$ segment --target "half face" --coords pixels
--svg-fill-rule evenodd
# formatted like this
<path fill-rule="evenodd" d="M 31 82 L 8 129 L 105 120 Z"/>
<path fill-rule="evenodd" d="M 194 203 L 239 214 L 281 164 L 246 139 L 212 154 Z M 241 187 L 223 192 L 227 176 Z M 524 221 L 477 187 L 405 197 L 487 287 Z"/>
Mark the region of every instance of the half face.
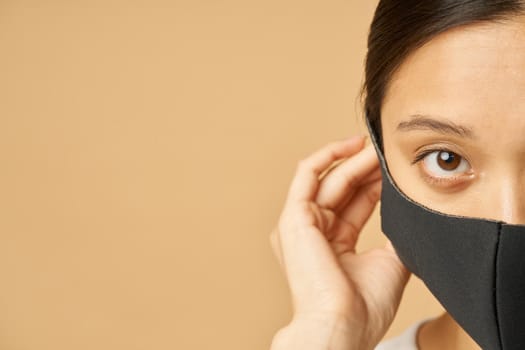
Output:
<path fill-rule="evenodd" d="M 484 23 L 455 28 L 437 36 L 407 57 L 390 82 L 381 111 L 381 119 L 385 156 L 389 170 L 398 187 L 413 200 L 442 213 L 505 221 L 514 224 L 525 224 L 525 18 L 516 18 L 504 23 Z"/>

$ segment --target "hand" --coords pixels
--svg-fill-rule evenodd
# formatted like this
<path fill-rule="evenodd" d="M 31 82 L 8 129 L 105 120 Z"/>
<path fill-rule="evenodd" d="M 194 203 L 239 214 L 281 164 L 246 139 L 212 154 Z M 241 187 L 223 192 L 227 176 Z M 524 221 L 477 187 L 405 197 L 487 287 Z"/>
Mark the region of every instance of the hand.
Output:
<path fill-rule="evenodd" d="M 355 250 L 359 234 L 373 211 L 381 194 L 381 174 L 376 153 L 372 145 L 364 147 L 364 137 L 354 137 L 348 140 L 331 143 L 299 163 L 277 226 L 270 236 L 273 250 L 285 272 L 291 292 L 294 316 L 290 324 L 278 332 L 272 349 L 277 350 L 281 344 L 288 344 L 281 348 L 292 349 L 294 344 L 309 344 L 309 349 L 371 349 L 381 340 L 393 320 L 409 275 L 391 245 L 359 254 Z"/>

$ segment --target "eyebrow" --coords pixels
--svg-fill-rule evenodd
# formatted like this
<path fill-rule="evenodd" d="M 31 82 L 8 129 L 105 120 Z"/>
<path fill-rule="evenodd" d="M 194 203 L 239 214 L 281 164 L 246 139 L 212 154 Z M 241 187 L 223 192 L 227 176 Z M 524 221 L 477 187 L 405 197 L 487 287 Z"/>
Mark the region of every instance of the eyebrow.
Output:
<path fill-rule="evenodd" d="M 423 130 L 429 130 L 444 134 L 452 134 L 463 137 L 474 138 L 474 133 L 472 129 L 466 126 L 456 124 L 449 120 L 442 118 L 418 114 L 410 116 L 408 121 L 401 121 L 396 129 L 400 131 Z"/>

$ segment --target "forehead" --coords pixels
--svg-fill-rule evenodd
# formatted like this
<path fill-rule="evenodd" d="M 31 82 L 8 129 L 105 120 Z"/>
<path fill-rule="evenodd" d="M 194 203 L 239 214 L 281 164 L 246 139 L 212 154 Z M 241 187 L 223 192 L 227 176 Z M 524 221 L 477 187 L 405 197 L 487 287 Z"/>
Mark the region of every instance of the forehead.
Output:
<path fill-rule="evenodd" d="M 445 116 L 455 122 L 471 125 L 476 129 L 494 128 L 496 124 L 499 132 L 510 132 L 516 134 L 519 127 L 520 139 L 525 132 L 525 19 L 520 17 L 507 22 L 497 23 L 484 23 L 455 28 L 437 36 L 408 56 L 393 76 L 387 89 L 381 112 L 384 129 L 398 123 L 409 115 L 419 113 Z"/>

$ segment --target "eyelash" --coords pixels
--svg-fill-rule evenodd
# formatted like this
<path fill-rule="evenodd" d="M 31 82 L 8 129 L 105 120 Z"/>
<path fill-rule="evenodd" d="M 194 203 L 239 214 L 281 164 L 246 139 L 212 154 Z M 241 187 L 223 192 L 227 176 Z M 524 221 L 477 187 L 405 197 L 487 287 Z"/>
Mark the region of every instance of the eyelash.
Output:
<path fill-rule="evenodd" d="M 436 149 L 431 149 L 425 150 L 417 154 L 416 155 L 414 159 L 411 163 L 413 165 L 421 161 L 427 156 L 435 152 L 453 152 L 449 150 L 444 148 L 434 148 Z"/>

